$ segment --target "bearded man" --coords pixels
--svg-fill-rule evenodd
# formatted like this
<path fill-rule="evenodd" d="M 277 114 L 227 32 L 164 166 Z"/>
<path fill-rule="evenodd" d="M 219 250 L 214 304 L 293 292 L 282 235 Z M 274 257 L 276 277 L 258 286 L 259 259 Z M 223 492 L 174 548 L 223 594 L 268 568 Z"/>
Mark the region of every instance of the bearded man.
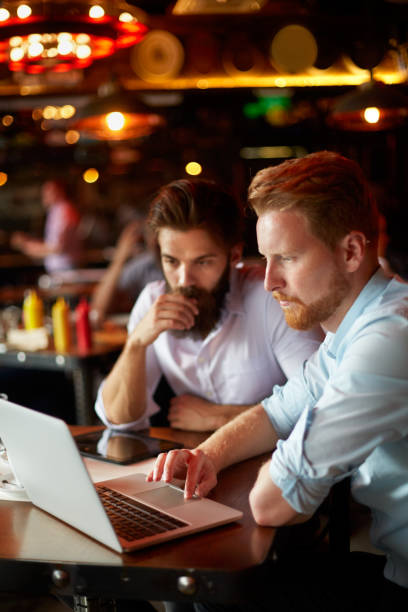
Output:
<path fill-rule="evenodd" d="M 163 375 L 174 393 L 170 403 L 168 418 L 172 427 L 197 431 L 215 430 L 256 402 L 272 393 L 274 385 L 281 384 L 301 367 L 307 358 L 318 348 L 321 338 L 319 329 L 303 332 L 289 328 L 277 303 L 263 288 L 263 267 L 247 267 L 240 265 L 242 253 L 243 209 L 235 198 L 215 183 L 203 180 L 177 180 L 162 188 L 149 207 L 148 226 L 156 234 L 162 268 L 165 280 L 148 284 L 137 300 L 130 316 L 127 341 L 119 358 L 109 375 L 101 386 L 96 403 L 96 412 L 105 424 L 116 429 L 140 429 L 149 425 L 149 417 L 161 410 L 153 397 Z"/>

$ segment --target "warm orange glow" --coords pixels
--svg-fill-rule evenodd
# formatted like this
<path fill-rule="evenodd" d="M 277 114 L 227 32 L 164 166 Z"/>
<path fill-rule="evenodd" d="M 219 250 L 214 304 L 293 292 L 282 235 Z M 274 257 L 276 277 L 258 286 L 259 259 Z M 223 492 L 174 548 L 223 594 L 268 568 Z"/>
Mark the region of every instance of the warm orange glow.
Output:
<path fill-rule="evenodd" d="M 99 173 L 97 169 L 93 168 L 88 168 L 83 174 L 83 179 L 85 182 L 90 184 L 96 182 L 99 178 Z"/>
<path fill-rule="evenodd" d="M 3 172 L 0 172 L 0 187 L 5 185 L 8 179 L 8 177 L 7 173 Z"/>
<path fill-rule="evenodd" d="M 192 161 L 185 166 L 185 169 L 186 173 L 192 176 L 198 176 L 202 171 L 202 167 L 198 162 Z"/>
<path fill-rule="evenodd" d="M 43 115 L 44 119 L 50 120 L 55 118 L 57 113 L 57 109 L 55 106 L 47 105 L 43 110 Z"/>
<path fill-rule="evenodd" d="M 76 111 L 76 108 L 72 105 L 68 104 L 61 107 L 61 115 L 63 119 L 68 119 L 74 116 Z"/>
<path fill-rule="evenodd" d="M 80 135 L 78 131 L 76 130 L 68 130 L 65 135 L 65 142 L 70 145 L 75 144 L 79 141 Z"/>
<path fill-rule="evenodd" d="M 373 124 L 378 123 L 378 122 L 380 118 L 380 110 L 376 107 L 369 107 L 365 109 L 364 110 L 364 118 L 367 123 Z"/>
<path fill-rule="evenodd" d="M 2 120 L 2 124 L 6 127 L 9 127 L 14 122 L 14 118 L 12 115 L 6 114 L 8 115 L 3 116 Z"/>
<path fill-rule="evenodd" d="M 111 112 L 107 114 L 106 119 L 106 123 L 109 129 L 113 131 L 118 131 L 123 129 L 125 125 L 125 116 L 120 112 Z"/>

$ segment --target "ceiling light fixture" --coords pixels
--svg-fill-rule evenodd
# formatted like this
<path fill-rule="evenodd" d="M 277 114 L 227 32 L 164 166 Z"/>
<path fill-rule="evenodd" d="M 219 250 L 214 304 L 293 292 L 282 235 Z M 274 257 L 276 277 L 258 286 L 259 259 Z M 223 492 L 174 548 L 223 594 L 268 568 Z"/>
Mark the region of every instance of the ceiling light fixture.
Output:
<path fill-rule="evenodd" d="M 199 14 L 229 14 L 252 13 L 258 12 L 266 4 L 267 0 L 177 0 L 171 12 L 176 15 Z"/>
<path fill-rule="evenodd" d="M 139 100 L 130 92 L 122 90 L 115 81 L 101 87 L 96 98 L 77 111 L 76 118 L 69 127 L 80 132 L 83 136 L 98 140 L 117 141 L 144 138 L 160 127 L 165 125 L 165 120 L 161 115 L 153 111 Z"/>
<path fill-rule="evenodd" d="M 328 124 L 339 129 L 361 131 L 377 131 L 395 128 L 402 124 L 408 118 L 408 96 L 390 86 L 375 80 L 371 80 L 359 86 L 354 90 L 337 99 L 328 118 Z"/>
<path fill-rule="evenodd" d="M 100 2 L 83 0 L 68 2 L 60 0 L 30 0 L 25 3 L 11 0 L 3 3 L 0 9 L 0 62 L 7 63 L 10 71 L 21 71 L 31 74 L 38 74 L 48 71 L 61 72 L 88 67 L 93 61 L 111 55 L 121 48 L 128 47 L 141 41 L 148 29 L 144 22 L 144 14 L 138 9 L 123 2 L 116 3 L 110 0 L 104 0 Z"/>

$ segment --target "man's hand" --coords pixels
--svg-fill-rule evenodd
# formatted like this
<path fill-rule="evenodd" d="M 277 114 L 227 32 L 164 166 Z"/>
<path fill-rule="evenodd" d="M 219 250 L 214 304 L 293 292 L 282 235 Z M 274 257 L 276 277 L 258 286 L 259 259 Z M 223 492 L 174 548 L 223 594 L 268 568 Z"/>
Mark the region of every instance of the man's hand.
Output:
<path fill-rule="evenodd" d="M 146 477 L 147 481 L 161 481 L 169 482 L 174 478 L 178 478 L 185 479 L 185 484 L 184 495 L 185 499 L 190 499 L 195 493 L 199 496 L 205 496 L 217 483 L 217 473 L 214 465 L 210 458 L 202 451 L 198 449 L 191 450 L 183 449 L 178 450 L 174 450 L 158 455 L 153 469 Z"/>
<path fill-rule="evenodd" d="M 226 420 L 220 413 L 222 406 L 210 402 L 197 396 L 188 394 L 184 394 L 171 399 L 168 417 L 171 427 L 191 431 L 213 431 L 226 422 Z"/>
<path fill-rule="evenodd" d="M 11 235 L 10 242 L 11 246 L 14 248 L 22 250 L 24 247 L 29 238 L 28 234 L 25 233 L 25 232 L 17 231 Z"/>
<path fill-rule="evenodd" d="M 194 300 L 177 294 L 163 294 L 158 297 L 148 312 L 136 327 L 129 338 L 130 344 L 134 344 L 145 347 L 153 343 L 156 338 L 164 331 L 169 330 L 188 330 L 194 325 L 195 317 L 198 313 L 198 309 Z"/>

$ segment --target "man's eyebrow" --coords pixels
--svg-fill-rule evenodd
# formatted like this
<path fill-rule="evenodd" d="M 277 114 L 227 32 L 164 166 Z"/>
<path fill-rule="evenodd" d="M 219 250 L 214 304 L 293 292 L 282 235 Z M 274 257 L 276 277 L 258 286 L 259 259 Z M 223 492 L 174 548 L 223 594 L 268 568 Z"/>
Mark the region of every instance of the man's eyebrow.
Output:
<path fill-rule="evenodd" d="M 210 253 L 212 252 L 200 255 L 192 260 L 195 261 L 199 261 L 203 259 L 212 258 L 217 257 L 217 253 Z M 166 257 L 177 260 L 178 258 L 175 256 L 165 252 L 161 252 L 161 257 Z"/>
<path fill-rule="evenodd" d="M 218 255 L 215 253 L 206 253 L 208 254 L 204 254 L 199 256 L 194 260 L 197 261 L 203 259 L 215 257 Z"/>

